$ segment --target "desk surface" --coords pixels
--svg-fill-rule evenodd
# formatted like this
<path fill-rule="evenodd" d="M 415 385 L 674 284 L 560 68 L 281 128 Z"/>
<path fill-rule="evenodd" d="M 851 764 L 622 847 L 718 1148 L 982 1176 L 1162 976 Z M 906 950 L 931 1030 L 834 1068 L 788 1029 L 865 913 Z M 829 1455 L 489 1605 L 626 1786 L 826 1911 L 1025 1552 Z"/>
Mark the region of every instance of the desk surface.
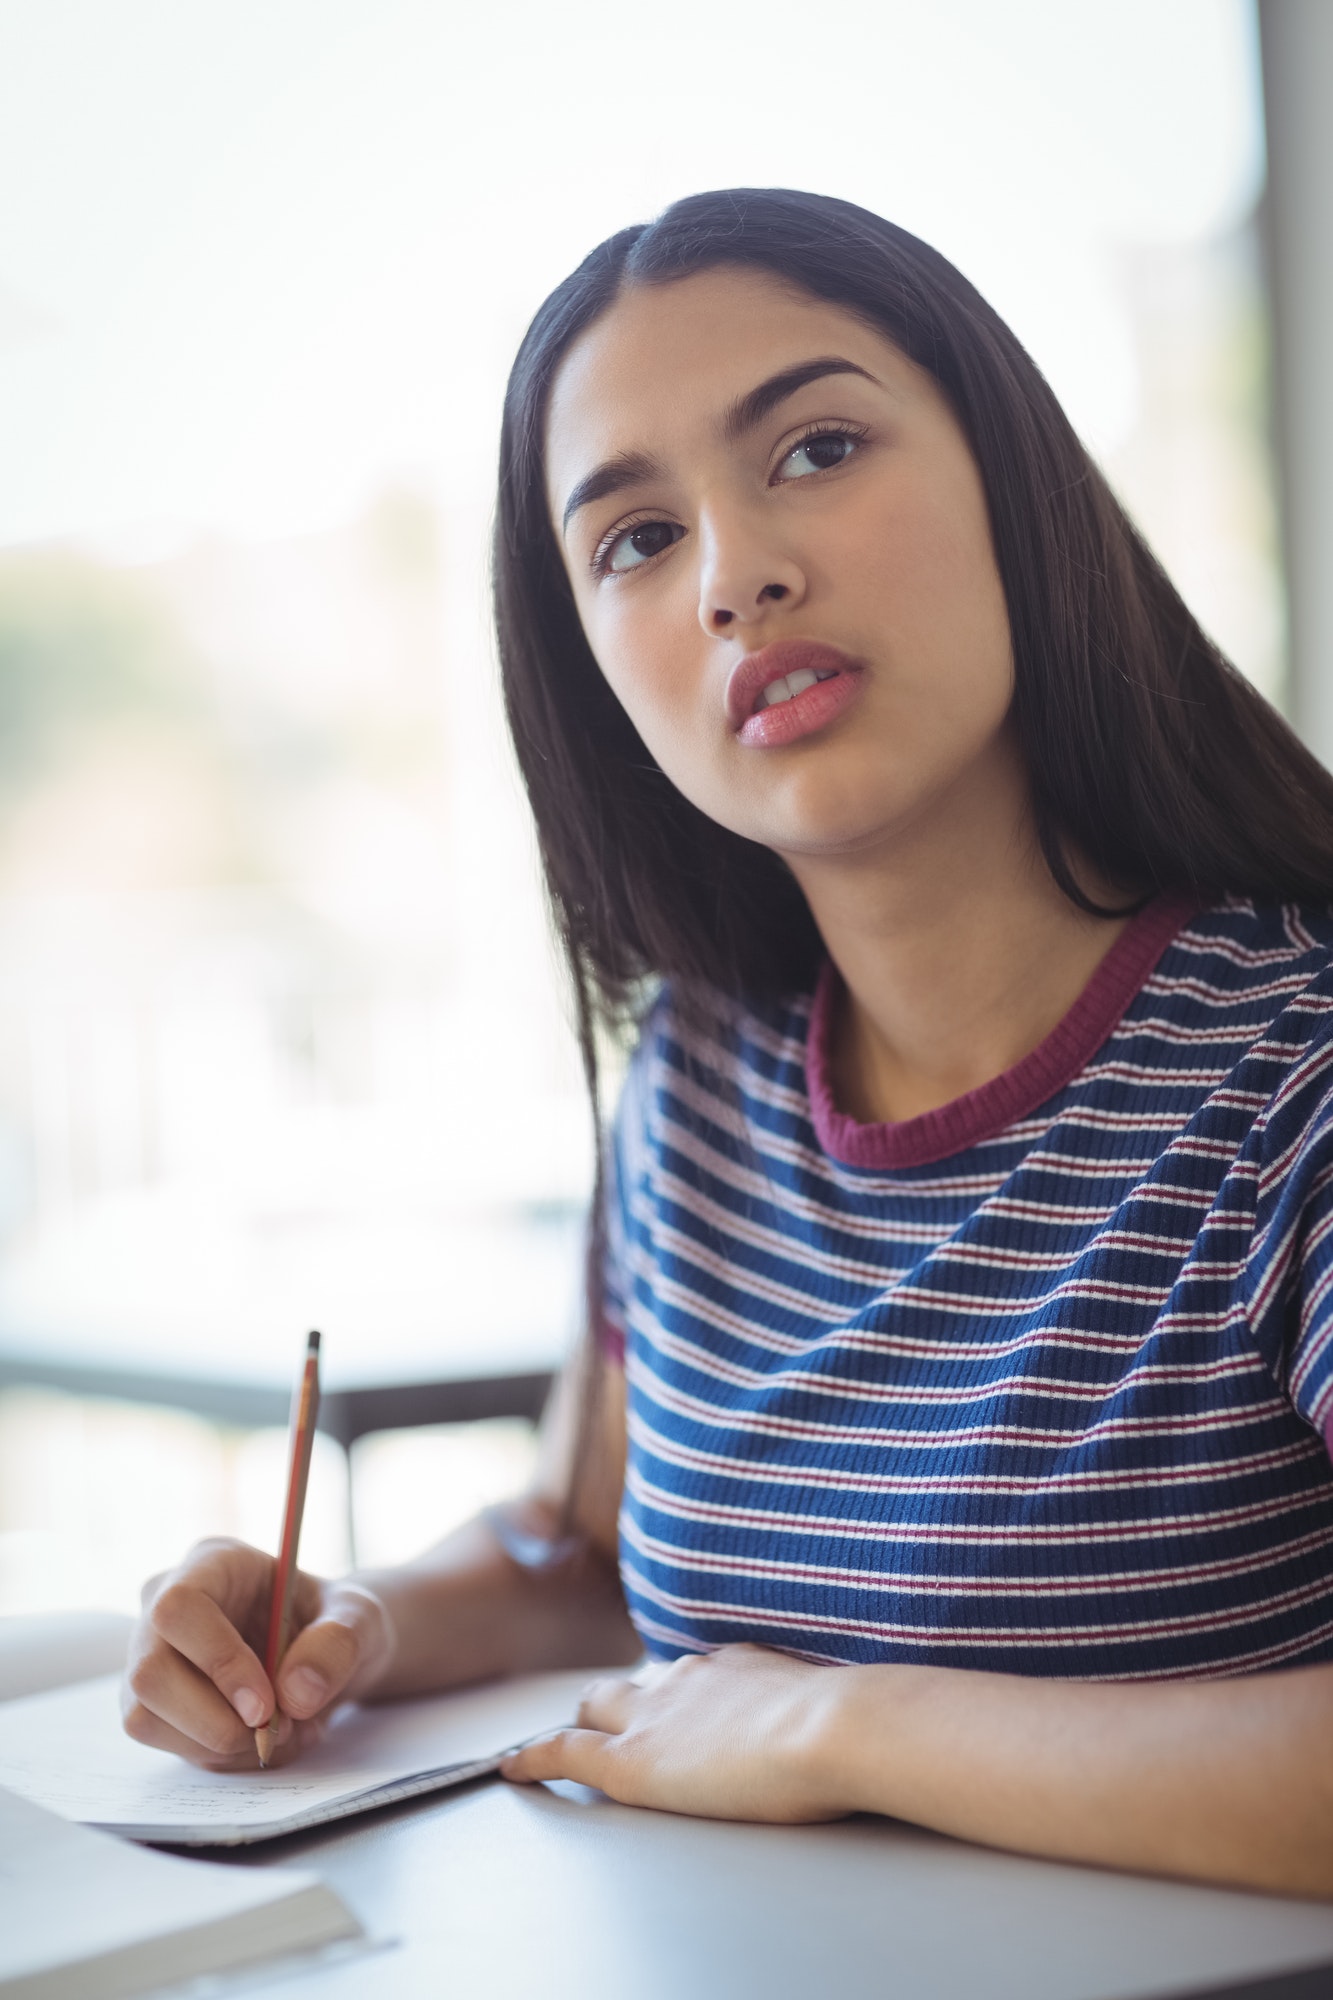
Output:
<path fill-rule="evenodd" d="M 314 1867 L 342 1893 L 372 1934 L 400 1941 L 382 1953 L 247 1987 L 247 1999 L 293 2000 L 313 1990 L 327 2000 L 612 2000 L 827 2000 L 827 1996 L 892 1996 L 892 2000 L 1145 2000 L 1151 1995 L 1218 1993 L 1302 2000 L 1333 1993 L 1333 1906 L 1290 1903 L 1021 1860 L 868 1818 L 809 1829 L 730 1825 L 626 1809 L 575 1786 L 523 1788 L 488 1782 L 235 1856 L 241 1866 L 297 1861 Z"/>

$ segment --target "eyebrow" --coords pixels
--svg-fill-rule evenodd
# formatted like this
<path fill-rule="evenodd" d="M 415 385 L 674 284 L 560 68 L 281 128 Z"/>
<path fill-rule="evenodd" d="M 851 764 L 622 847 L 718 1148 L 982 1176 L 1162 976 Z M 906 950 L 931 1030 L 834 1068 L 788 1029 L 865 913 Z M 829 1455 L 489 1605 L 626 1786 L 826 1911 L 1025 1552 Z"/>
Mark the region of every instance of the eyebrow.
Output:
<path fill-rule="evenodd" d="M 810 383 L 835 375 L 852 374 L 880 386 L 870 372 L 843 357 L 826 356 L 799 363 L 770 377 L 727 406 L 719 429 L 725 442 L 735 443 L 759 424 L 780 403 Z M 658 461 L 641 452 L 623 452 L 597 466 L 571 490 L 562 513 L 562 534 L 575 513 L 584 506 L 660 475 L 663 469 Z"/>
<path fill-rule="evenodd" d="M 881 386 L 867 370 L 849 360 L 836 356 L 825 356 L 797 364 L 770 377 L 732 403 L 724 414 L 720 432 L 726 442 L 736 442 L 757 425 L 784 400 L 812 382 L 836 375 L 851 374 Z"/>
<path fill-rule="evenodd" d="M 599 465 L 573 488 L 567 500 L 562 517 L 562 534 L 567 528 L 572 515 L 582 507 L 659 475 L 663 469 L 659 462 L 642 452 L 623 452 Z"/>

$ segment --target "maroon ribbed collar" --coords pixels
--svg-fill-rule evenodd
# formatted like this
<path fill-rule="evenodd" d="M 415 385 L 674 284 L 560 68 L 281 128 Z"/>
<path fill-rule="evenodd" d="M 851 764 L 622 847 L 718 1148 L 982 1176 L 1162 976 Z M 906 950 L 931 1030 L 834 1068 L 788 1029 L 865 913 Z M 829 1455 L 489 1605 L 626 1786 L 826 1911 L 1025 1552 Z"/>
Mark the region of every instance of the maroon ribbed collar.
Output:
<path fill-rule="evenodd" d="M 827 960 L 819 977 L 807 1036 L 806 1075 L 816 1133 L 825 1153 L 850 1166 L 872 1169 L 898 1169 L 937 1162 L 992 1138 L 1048 1100 L 1074 1078 L 1122 1018 L 1167 947 L 1199 905 L 1175 896 L 1157 898 L 1126 925 L 1071 1008 L 1046 1038 L 1018 1063 L 983 1085 L 935 1109 L 903 1121 L 864 1125 L 836 1109 L 830 1083 L 828 1040 L 837 973 Z"/>

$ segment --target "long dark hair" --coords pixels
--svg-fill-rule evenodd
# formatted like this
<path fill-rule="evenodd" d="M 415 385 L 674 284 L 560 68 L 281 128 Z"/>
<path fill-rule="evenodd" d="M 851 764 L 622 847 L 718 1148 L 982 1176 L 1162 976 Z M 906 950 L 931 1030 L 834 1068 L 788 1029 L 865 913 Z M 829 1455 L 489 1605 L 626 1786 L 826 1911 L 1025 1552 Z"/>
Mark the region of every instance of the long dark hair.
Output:
<path fill-rule="evenodd" d="M 833 198 L 792 191 L 739 189 L 691 196 L 599 245 L 541 306 L 520 348 L 505 398 L 495 554 L 495 602 L 506 713 L 533 810 L 550 899 L 572 982 L 580 1039 L 596 1117 L 596 1026 L 623 1023 L 652 979 L 751 1000 L 809 988 L 821 953 L 811 914 L 780 858 L 712 822 L 668 783 L 602 677 L 582 632 L 547 509 L 543 443 L 549 387 L 570 345 L 626 287 L 659 286 L 720 265 L 759 269 L 858 315 L 936 379 L 967 436 L 983 482 L 1012 635 L 1016 683 L 1012 718 L 1030 784 L 1037 834 L 1054 879 L 1078 906 L 1096 911 L 1073 871 L 1081 855 L 1132 902 L 1166 889 L 1211 899 L 1229 892 L 1268 901 L 1327 902 L 1333 895 L 1333 779 L 1200 628 L 1092 462 L 1032 359 L 974 287 L 930 246 L 868 211 Z"/>

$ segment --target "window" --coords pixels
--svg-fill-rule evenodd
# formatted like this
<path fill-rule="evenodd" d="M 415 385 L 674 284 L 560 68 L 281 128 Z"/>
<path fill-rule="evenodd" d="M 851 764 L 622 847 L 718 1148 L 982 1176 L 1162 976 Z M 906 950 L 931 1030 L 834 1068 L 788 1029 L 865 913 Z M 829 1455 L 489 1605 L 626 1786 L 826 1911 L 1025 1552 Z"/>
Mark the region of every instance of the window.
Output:
<path fill-rule="evenodd" d="M 9 12 L 0 87 L 0 351 L 0 1367 L 40 1355 L 212 1378 L 288 1376 L 307 1324 L 410 1378 L 436 1367 L 538 1366 L 558 1352 L 576 1317 L 578 1213 L 590 1173 L 587 1122 L 516 783 L 500 727 L 484 596 L 497 412 L 508 358 L 541 296 L 599 237 L 694 187 L 799 184 L 859 199 L 928 237 L 974 278 L 1025 340 L 1207 626 L 1269 693 L 1282 692 L 1281 609 L 1263 428 L 1265 344 L 1252 219 L 1263 166 L 1252 17 L 1240 0 L 1011 0 L 838 6 L 818 19 L 790 0 L 608 12 L 586 0 L 458 11 L 401 0 L 234 0 L 224 9 L 34 0 Z M 276 1459 L 193 1417 L 73 1410 L 47 1384 L 0 1393 L 0 1610 L 94 1594 L 115 1599 L 198 1526 L 258 1528 Z M 412 1500 L 366 1499 L 383 1554 L 424 1535 L 419 1442 Z M 94 1462 L 120 1476 L 124 1507 L 102 1516 L 71 1470 Z M 56 1462 L 69 1466 L 64 1514 L 42 1484 Z M 507 1432 L 495 1476 L 520 1463 Z"/>

